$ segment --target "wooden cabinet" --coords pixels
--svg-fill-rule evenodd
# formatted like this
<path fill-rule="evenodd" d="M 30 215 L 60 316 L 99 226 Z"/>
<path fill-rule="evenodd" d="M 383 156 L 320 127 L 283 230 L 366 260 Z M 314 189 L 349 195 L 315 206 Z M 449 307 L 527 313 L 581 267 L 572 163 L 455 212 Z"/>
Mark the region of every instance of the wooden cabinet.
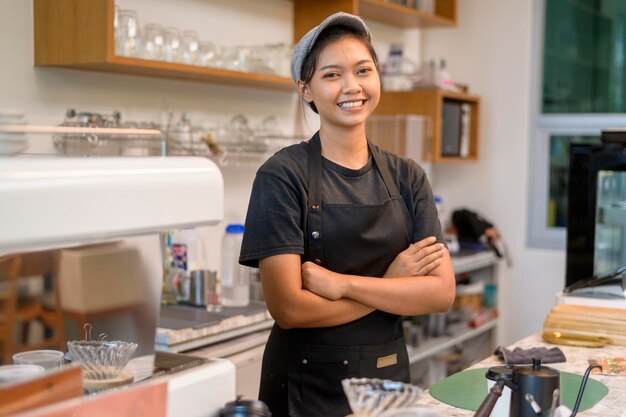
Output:
<path fill-rule="evenodd" d="M 155 61 L 116 55 L 115 48 L 113 18 L 114 20 L 114 0 L 34 0 L 35 66 L 62 67 L 103 72 L 118 73 L 243 86 L 292 91 L 294 86 L 289 78 L 266 74 L 250 73 L 160 61 Z"/>
<path fill-rule="evenodd" d="M 375 114 L 384 115 L 420 115 L 427 116 L 430 120 L 430 140 L 424 142 L 425 148 L 422 153 L 429 161 L 437 163 L 446 162 L 461 162 L 477 160 L 478 155 L 479 113 L 479 98 L 475 96 L 438 89 L 420 89 L 411 91 L 383 92 Z M 446 125 L 446 132 L 449 125 L 458 123 L 458 153 L 454 149 L 454 143 L 451 151 L 448 143 L 443 141 L 444 125 L 444 120 Z M 450 116 L 445 112 L 448 107 L 459 107 L 461 120 L 449 120 Z"/>
<path fill-rule="evenodd" d="M 294 0 L 294 41 L 298 41 L 306 32 L 318 24 L 325 18 L 331 14 L 341 11 L 359 15 L 365 19 L 380 22 L 403 29 L 412 28 L 451 27 L 456 25 L 456 0 L 437 0 L 434 15 L 409 7 L 383 0 Z"/>

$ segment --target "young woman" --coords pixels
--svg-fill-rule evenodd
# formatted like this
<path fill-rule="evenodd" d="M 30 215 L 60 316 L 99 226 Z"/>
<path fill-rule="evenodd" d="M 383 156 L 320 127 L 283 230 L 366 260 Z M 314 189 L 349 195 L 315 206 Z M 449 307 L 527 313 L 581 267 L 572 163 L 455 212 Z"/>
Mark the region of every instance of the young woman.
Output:
<path fill-rule="evenodd" d="M 378 65 L 369 30 L 360 18 L 346 13 L 339 13 L 331 16 L 304 36 L 295 48 L 292 60 L 292 76 L 301 97 L 320 116 L 320 129 L 309 141 L 283 149 L 260 168 L 254 183 L 247 216 L 240 260 L 242 264 L 259 268 L 266 303 L 275 323 L 265 350 L 259 396 L 277 417 L 344 416 L 351 413 L 340 380 L 351 377 L 372 377 L 409 382 L 409 364 L 399 316 L 447 311 L 454 298 L 455 280 L 448 252 L 444 245 L 431 190 L 424 172 L 415 162 L 384 151 L 367 142 L 364 123 L 379 101 L 381 89 Z"/>

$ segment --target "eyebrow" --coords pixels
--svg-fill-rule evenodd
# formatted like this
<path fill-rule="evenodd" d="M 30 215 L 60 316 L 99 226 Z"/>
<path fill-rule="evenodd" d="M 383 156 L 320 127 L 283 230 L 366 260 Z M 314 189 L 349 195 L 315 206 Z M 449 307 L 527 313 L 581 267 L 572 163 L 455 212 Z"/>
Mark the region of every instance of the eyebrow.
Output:
<path fill-rule="evenodd" d="M 341 66 L 339 65 L 333 64 L 335 65 L 327 65 L 323 67 L 319 68 L 318 72 L 319 71 L 322 71 L 327 69 L 336 68 L 341 68 Z M 373 65 L 373 61 L 369 59 L 364 59 L 359 61 L 354 65 L 356 66 L 361 65 L 365 63 L 372 63 Z"/>

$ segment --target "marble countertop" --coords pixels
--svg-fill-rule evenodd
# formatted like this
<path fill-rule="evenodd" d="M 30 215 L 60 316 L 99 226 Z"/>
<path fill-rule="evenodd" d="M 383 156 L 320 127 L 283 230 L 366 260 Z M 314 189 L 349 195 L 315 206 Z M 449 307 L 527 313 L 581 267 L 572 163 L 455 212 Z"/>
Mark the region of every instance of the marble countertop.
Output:
<path fill-rule="evenodd" d="M 609 389 L 609 393 L 600 402 L 590 409 L 576 414 L 581 417 L 626 417 L 626 376 L 609 376 L 593 374 L 589 377 L 604 383 Z M 564 352 L 567 362 L 546 364 L 555 369 L 582 375 L 588 366 L 588 359 L 595 356 L 616 357 L 626 357 L 626 346 L 610 345 L 599 349 L 575 347 L 559 345 L 558 347 Z M 473 416 L 473 411 L 457 408 L 441 402 L 432 397 L 427 391 L 419 401 L 419 405 L 427 408 L 438 413 L 442 416 L 448 417 Z M 554 347 L 555 345 L 544 342 L 539 333 L 528 337 L 514 344 L 509 348 L 519 347 L 523 348 L 538 347 Z M 490 367 L 503 364 L 493 355 L 469 368 L 469 369 Z"/>

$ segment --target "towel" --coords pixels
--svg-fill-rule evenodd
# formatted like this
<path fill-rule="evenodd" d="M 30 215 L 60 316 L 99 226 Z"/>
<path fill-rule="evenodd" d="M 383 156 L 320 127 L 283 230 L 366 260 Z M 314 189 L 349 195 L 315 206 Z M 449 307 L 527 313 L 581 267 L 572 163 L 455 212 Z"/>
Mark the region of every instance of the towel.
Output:
<path fill-rule="evenodd" d="M 564 362 L 566 361 L 565 356 L 561 349 L 557 347 L 550 348 L 542 347 L 536 347 L 525 349 L 517 347 L 512 350 L 510 350 L 499 345 L 493 353 L 502 361 L 507 364 L 532 364 L 532 358 L 541 358 L 541 364 L 551 363 Z"/>

